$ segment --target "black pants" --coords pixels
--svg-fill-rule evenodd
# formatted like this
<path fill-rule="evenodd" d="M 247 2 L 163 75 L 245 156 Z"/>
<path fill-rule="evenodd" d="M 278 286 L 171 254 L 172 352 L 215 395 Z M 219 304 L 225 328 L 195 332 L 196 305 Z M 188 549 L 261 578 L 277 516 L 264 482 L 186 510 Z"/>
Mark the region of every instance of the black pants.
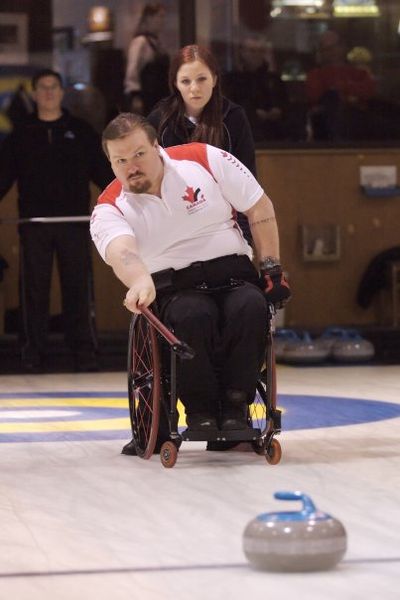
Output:
<path fill-rule="evenodd" d="M 23 356 L 28 359 L 40 357 L 45 351 L 49 314 L 50 288 L 54 256 L 56 257 L 59 271 L 62 300 L 63 322 L 66 342 L 74 353 L 83 355 L 92 352 L 95 344 L 93 326 L 90 315 L 91 283 L 91 262 L 88 229 L 86 223 L 72 224 L 65 223 L 55 224 L 35 224 L 20 226 L 21 259 L 20 264 L 20 300 L 22 312 L 22 320 Z"/>
<path fill-rule="evenodd" d="M 240 285 L 213 289 L 184 289 L 168 293 L 161 293 L 158 297 L 161 317 L 165 324 L 173 330 L 178 337 L 193 347 L 197 355 L 191 360 L 178 360 L 177 377 L 178 392 L 188 414 L 199 412 L 209 414 L 216 414 L 219 401 L 224 399 L 225 390 L 238 390 L 246 392 L 250 404 L 254 398 L 256 385 L 265 355 L 267 336 L 267 306 L 263 292 L 253 283 L 242 281 Z M 235 278 L 235 268 L 229 271 L 228 279 Z M 257 279 L 252 272 L 253 268 L 249 260 L 250 278 Z M 224 268 L 223 261 L 217 268 Z"/>

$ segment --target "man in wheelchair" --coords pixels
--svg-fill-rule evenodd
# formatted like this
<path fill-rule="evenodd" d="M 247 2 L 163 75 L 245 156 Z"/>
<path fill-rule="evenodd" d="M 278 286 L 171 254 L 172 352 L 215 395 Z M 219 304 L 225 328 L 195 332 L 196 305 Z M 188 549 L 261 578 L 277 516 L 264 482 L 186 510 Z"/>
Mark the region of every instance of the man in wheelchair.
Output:
<path fill-rule="evenodd" d="M 123 112 L 109 123 L 103 133 L 103 147 L 116 177 L 100 196 L 91 218 L 91 236 L 101 256 L 127 288 L 124 304 L 128 310 L 139 314 L 141 306 L 149 306 L 156 298 L 161 319 L 176 335 L 196 350 L 194 359 L 178 361 L 177 382 L 179 396 L 185 408 L 188 429 L 193 431 L 242 430 L 248 428 L 247 413 L 255 394 L 256 383 L 264 360 L 266 343 L 267 302 L 280 309 L 290 298 L 290 291 L 280 263 L 278 230 L 272 203 L 248 169 L 232 155 L 218 148 L 197 142 L 165 149 L 159 147 L 155 130 L 143 117 Z M 248 218 L 259 268 L 254 267 L 253 251 L 244 238 L 235 218 L 236 210 L 245 213 Z"/>

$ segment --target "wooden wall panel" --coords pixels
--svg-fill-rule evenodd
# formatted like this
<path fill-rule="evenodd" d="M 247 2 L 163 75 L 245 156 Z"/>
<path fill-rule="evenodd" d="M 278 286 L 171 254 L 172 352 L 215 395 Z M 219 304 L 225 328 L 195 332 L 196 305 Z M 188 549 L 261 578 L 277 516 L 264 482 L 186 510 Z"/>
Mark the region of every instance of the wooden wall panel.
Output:
<path fill-rule="evenodd" d="M 97 324 L 99 331 L 128 331 L 131 314 L 123 307 L 122 303 L 125 296 L 126 290 L 125 286 L 117 280 L 111 268 L 105 264 L 98 254 L 97 250 L 93 246 L 93 265 L 94 271 L 95 293 Z"/>
<path fill-rule="evenodd" d="M 400 244 L 400 197 L 385 199 L 372 199 L 364 197 L 359 188 L 359 166 L 364 165 L 397 165 L 400 174 L 400 151 L 384 150 L 297 151 L 293 150 L 278 151 L 266 150 L 258 151 L 257 161 L 260 182 L 274 202 L 280 228 L 282 260 L 289 273 L 294 296 L 285 313 L 286 326 L 321 328 L 332 324 L 343 325 L 365 325 L 375 323 L 380 316 L 377 312 L 379 305 L 378 301 L 367 310 L 360 308 L 355 299 L 358 283 L 369 261 L 379 252 Z M 101 331 L 122 331 L 128 327 L 129 316 L 122 306 L 124 288 L 94 250 L 93 255 L 98 326 Z M 302 258 L 301 238 L 299 230 L 301 224 L 316 225 L 336 223 L 340 225 L 342 236 L 342 252 L 340 261 L 329 263 L 305 263 Z M 4 281 L 6 309 L 17 306 L 18 238 L 15 227 L 2 225 L 0 231 L 0 251 L 10 264 Z M 16 191 L 14 187 L 0 204 L 0 217 L 16 215 Z M 53 282 L 52 313 L 59 310 L 59 289 L 55 278 Z M 97 194 L 93 188 L 93 202 Z"/>
<path fill-rule="evenodd" d="M 99 331 L 124 331 L 129 327 L 130 313 L 121 305 L 125 294 L 124 286 L 116 279 L 110 267 L 104 263 L 93 246 L 93 261 L 97 323 Z M 18 293 L 18 273 L 19 251 L 19 241 L 16 225 L 0 225 L 0 252 L 6 259 L 10 266 L 5 273 L 3 289 L 5 309 L 13 309 L 19 306 Z M 0 219 L 7 217 L 17 217 L 17 191 L 15 185 L 0 203 Z M 50 311 L 52 315 L 59 313 L 61 309 L 60 290 L 56 268 L 54 270 L 52 286 Z M 96 201 L 99 192 L 93 187 L 92 192 L 92 203 Z"/>
<path fill-rule="evenodd" d="M 288 270 L 294 293 L 293 301 L 286 310 L 286 322 L 287 326 L 323 327 L 331 324 L 348 325 L 371 324 L 379 319 L 376 302 L 365 311 L 356 304 L 357 287 L 361 277 L 370 260 L 378 253 L 386 249 L 400 244 L 400 197 L 372 199 L 363 196 L 359 184 L 359 166 L 364 165 L 397 165 L 400 173 L 400 155 L 399 150 L 297 151 L 293 150 L 281 151 L 264 150 L 257 153 L 259 180 L 273 201 L 276 209 L 281 238 L 281 251 L 283 263 Z M 300 231 L 301 224 L 319 225 L 340 224 L 342 246 L 341 259 L 337 262 L 315 263 L 303 261 Z"/>

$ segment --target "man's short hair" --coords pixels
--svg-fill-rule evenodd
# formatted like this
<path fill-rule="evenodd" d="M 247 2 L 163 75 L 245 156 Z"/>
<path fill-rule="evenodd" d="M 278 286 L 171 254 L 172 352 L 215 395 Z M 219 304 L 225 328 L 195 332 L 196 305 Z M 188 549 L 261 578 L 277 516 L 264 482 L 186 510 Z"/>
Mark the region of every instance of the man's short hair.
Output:
<path fill-rule="evenodd" d="M 151 144 L 152 143 L 157 140 L 157 133 L 153 126 L 142 116 L 134 113 L 121 113 L 110 122 L 105 128 L 102 135 L 102 147 L 107 157 L 109 158 L 109 154 L 107 146 L 108 141 L 111 141 L 124 138 L 136 129 L 142 129 L 146 134 Z"/>
<path fill-rule="evenodd" d="M 51 69 L 43 69 L 39 71 L 33 76 L 31 81 L 32 89 L 36 89 L 39 80 L 45 77 L 49 77 L 49 76 L 53 77 L 58 80 L 59 83 L 61 88 L 63 88 L 63 84 L 61 76 L 59 73 Z"/>

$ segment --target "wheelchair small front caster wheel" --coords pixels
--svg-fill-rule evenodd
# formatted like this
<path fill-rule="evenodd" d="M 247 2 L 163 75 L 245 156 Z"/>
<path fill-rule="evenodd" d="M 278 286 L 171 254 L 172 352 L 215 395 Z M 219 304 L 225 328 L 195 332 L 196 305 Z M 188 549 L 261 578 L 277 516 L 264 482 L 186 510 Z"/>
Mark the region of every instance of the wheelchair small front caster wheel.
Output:
<path fill-rule="evenodd" d="M 278 440 L 273 439 L 266 444 L 265 457 L 268 463 L 272 465 L 276 465 L 280 462 L 282 455 L 282 451 L 281 446 Z"/>
<path fill-rule="evenodd" d="M 178 453 L 178 449 L 174 442 L 168 441 L 162 444 L 160 452 L 160 458 L 162 465 L 166 468 L 172 468 L 175 464 L 177 460 Z"/>

